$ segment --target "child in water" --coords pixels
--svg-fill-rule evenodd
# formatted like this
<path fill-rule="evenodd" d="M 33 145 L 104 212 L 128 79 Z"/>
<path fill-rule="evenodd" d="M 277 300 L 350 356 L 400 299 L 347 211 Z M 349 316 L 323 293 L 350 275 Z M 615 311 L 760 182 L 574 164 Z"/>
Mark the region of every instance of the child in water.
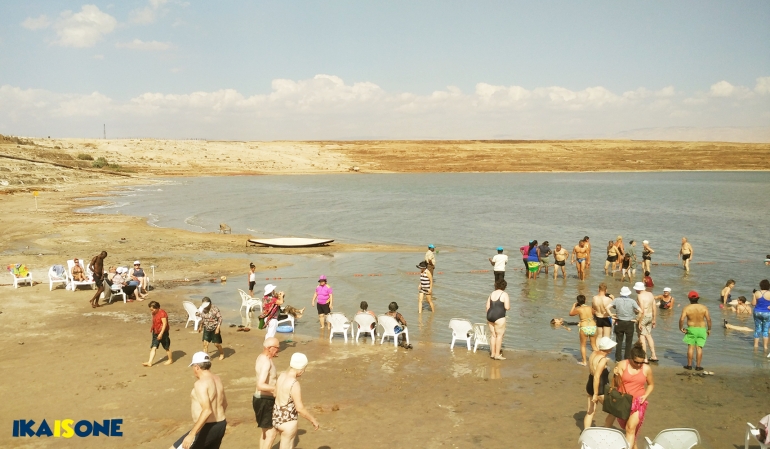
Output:
<path fill-rule="evenodd" d="M 651 292 L 654 286 L 654 283 L 649 271 L 645 271 L 643 280 L 646 291 Z"/>

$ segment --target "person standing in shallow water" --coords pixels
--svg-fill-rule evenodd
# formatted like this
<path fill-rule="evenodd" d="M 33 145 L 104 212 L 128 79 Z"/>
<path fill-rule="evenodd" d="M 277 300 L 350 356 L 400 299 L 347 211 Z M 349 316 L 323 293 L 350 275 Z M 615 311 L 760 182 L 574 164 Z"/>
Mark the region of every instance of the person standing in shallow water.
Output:
<path fill-rule="evenodd" d="M 430 244 L 426 252 L 425 257 L 425 261 L 427 265 L 427 268 L 431 275 L 431 277 L 433 276 L 436 264 L 435 251 L 435 246 L 432 244 Z"/>
<path fill-rule="evenodd" d="M 579 280 L 585 280 L 585 271 L 587 255 L 587 249 L 585 246 L 585 240 L 580 240 L 579 244 L 574 247 L 573 249 L 571 261 L 572 264 L 576 264 L 577 271 L 577 275 Z"/>
<path fill-rule="evenodd" d="M 683 341 L 688 345 L 687 358 L 688 363 L 684 368 L 690 370 L 692 367 L 693 353 L 695 353 L 696 364 L 695 371 L 702 371 L 702 352 L 712 327 L 712 321 L 708 309 L 703 305 L 698 304 L 699 296 L 696 291 L 690 291 L 688 297 L 690 304 L 683 308 L 679 321 L 679 327 L 681 332 L 685 334 Z M 687 327 L 684 326 L 686 320 Z"/>
<path fill-rule="evenodd" d="M 679 254 L 679 258 L 681 259 L 683 268 L 688 274 L 690 270 L 690 263 L 692 259 L 693 255 L 693 249 L 691 245 L 688 241 L 686 237 L 682 237 L 682 243 Z"/>
<path fill-rule="evenodd" d="M 495 283 L 495 291 L 487 298 L 486 305 L 486 312 L 490 335 L 490 358 L 497 360 L 506 360 L 502 355 L 501 347 L 506 325 L 506 313 L 510 308 L 510 302 L 509 297 L 505 290 L 507 283 L 504 279 Z"/>
<path fill-rule="evenodd" d="M 540 263 L 540 254 L 537 239 L 530 242 L 527 250 L 528 256 L 527 263 L 528 261 L 528 279 L 537 279 L 537 275 L 539 271 Z"/>
<path fill-rule="evenodd" d="M 593 351 L 596 351 L 596 338 L 597 328 L 593 313 L 592 307 L 586 305 L 586 299 L 584 295 L 578 295 L 569 313 L 570 316 L 579 316 L 579 333 L 580 349 L 582 360 L 578 364 L 582 366 L 586 366 L 586 343 L 589 338 L 590 342 Z"/>
<path fill-rule="evenodd" d="M 319 318 L 320 328 L 324 330 L 325 324 L 325 317 L 330 314 L 333 309 L 333 290 L 327 283 L 327 279 L 325 275 L 321 275 L 318 281 L 318 285 L 315 290 L 311 305 L 316 306 Z"/>
<path fill-rule="evenodd" d="M 427 300 L 431 310 L 431 312 L 435 312 L 432 297 L 433 277 L 428 268 L 428 264 L 424 261 L 417 265 L 420 270 L 420 278 L 418 288 L 418 312 L 422 313 L 423 299 Z"/>
<path fill-rule="evenodd" d="M 495 286 L 499 281 L 504 280 L 505 274 L 505 270 L 507 263 L 508 259 L 507 255 L 503 254 L 504 248 L 501 246 L 497 248 L 497 255 L 493 256 L 494 257 L 488 259 L 493 267 Z"/>

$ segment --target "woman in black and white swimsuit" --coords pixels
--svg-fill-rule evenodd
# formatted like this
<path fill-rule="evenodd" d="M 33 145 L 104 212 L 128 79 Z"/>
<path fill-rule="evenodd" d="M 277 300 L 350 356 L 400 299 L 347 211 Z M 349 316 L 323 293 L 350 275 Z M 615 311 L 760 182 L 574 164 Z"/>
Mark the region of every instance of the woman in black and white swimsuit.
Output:
<path fill-rule="evenodd" d="M 276 383 L 276 395 L 273 410 L 273 425 L 280 434 L 280 449 L 290 449 L 294 447 L 294 443 L 298 428 L 298 415 L 302 416 L 311 422 L 316 431 L 319 427 L 318 422 L 307 410 L 302 402 L 300 385 L 297 379 L 303 374 L 308 363 L 307 357 L 301 353 L 294 353 L 290 361 L 290 368 L 279 376 Z"/>

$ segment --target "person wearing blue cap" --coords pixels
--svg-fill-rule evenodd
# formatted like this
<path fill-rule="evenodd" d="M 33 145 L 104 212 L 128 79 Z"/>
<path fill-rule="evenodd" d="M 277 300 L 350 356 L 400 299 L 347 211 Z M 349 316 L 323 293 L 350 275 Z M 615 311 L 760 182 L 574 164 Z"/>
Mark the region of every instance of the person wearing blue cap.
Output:
<path fill-rule="evenodd" d="M 500 281 L 504 280 L 505 274 L 505 267 L 508 260 L 508 256 L 503 254 L 504 248 L 500 245 L 497 249 L 498 254 L 493 257 L 488 259 L 493 266 L 494 277 L 495 281 L 496 286 Z"/>
<path fill-rule="evenodd" d="M 436 262 L 435 259 L 435 247 L 432 243 L 428 245 L 428 250 L 425 255 L 425 261 L 427 265 L 427 268 L 432 277 L 434 272 Z"/>

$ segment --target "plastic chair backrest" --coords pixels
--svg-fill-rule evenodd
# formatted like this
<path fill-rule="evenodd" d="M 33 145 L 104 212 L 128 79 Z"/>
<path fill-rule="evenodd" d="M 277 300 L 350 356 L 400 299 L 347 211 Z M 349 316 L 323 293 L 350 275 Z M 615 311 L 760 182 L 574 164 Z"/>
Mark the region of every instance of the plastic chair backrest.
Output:
<path fill-rule="evenodd" d="M 389 333 L 393 333 L 395 328 L 395 327 L 399 325 L 398 321 L 393 317 L 386 315 L 380 315 L 378 318 L 378 324 L 383 327 L 384 330 Z"/>
<path fill-rule="evenodd" d="M 584 429 L 580 436 L 578 442 L 587 447 L 593 449 L 630 449 L 628 443 L 625 438 L 625 434 L 619 430 L 606 428 L 594 427 Z"/>
<path fill-rule="evenodd" d="M 328 315 L 327 319 L 333 328 L 338 329 L 343 328 L 344 324 L 349 323 L 349 321 L 345 315 L 341 313 L 333 313 Z"/>
<path fill-rule="evenodd" d="M 454 318 L 450 319 L 449 326 L 452 330 L 456 337 L 465 338 L 469 335 L 467 334 L 472 331 L 473 327 L 472 323 L 467 320 Z"/>
<path fill-rule="evenodd" d="M 196 314 L 198 310 L 192 302 L 188 301 L 183 301 L 183 306 L 185 310 L 186 310 L 188 314 L 190 319 L 194 319 L 196 318 Z"/>
<path fill-rule="evenodd" d="M 655 438 L 653 442 L 667 449 L 689 449 L 696 445 L 700 444 L 700 437 L 698 432 L 696 429 L 688 428 L 675 428 L 661 431 Z"/>
<path fill-rule="evenodd" d="M 361 313 L 354 316 L 354 320 L 362 330 L 368 331 L 372 328 L 372 324 L 376 324 L 376 319 L 368 313 Z"/>

